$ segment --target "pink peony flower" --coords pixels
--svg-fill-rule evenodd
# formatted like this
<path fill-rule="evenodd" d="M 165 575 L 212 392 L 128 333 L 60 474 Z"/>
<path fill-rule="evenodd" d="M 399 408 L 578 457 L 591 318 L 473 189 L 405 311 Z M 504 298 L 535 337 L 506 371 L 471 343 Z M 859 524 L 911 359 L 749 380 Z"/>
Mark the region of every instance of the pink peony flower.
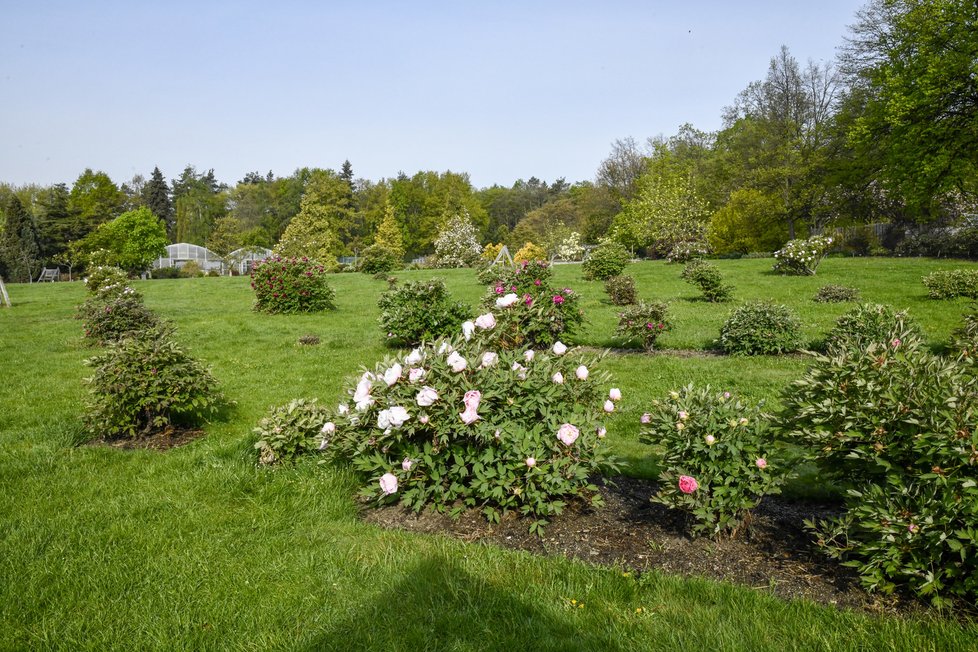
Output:
<path fill-rule="evenodd" d="M 527 362 L 531 362 L 534 358 L 535 356 L 535 352 L 531 349 L 524 352 L 524 357 Z"/>
<path fill-rule="evenodd" d="M 411 469 L 413 465 L 413 461 L 409 458 L 405 458 L 402 462 L 402 469 L 405 471 L 409 472 Z"/>
<path fill-rule="evenodd" d="M 421 424 L 427 424 L 429 421 L 429 416 L 425 414 L 421 414 L 418 419 Z"/>
<path fill-rule="evenodd" d="M 348 405 L 344 403 L 340 403 L 337 408 L 337 410 L 338 414 L 343 415 L 347 415 L 349 412 L 349 407 Z"/>
<path fill-rule="evenodd" d="M 640 423 L 644 424 L 648 424 L 651 423 L 651 414 L 647 413 L 644 413 L 640 418 Z"/>
<path fill-rule="evenodd" d="M 465 370 L 467 366 L 467 362 L 465 358 L 461 356 L 458 352 L 454 351 L 446 359 L 447 364 L 451 367 L 453 371 L 457 373 Z"/>
<path fill-rule="evenodd" d="M 496 300 L 496 308 L 507 308 L 512 306 L 519 301 L 519 296 L 514 293 L 510 293 Z"/>
<path fill-rule="evenodd" d="M 400 406 L 394 406 L 389 409 L 391 426 L 398 428 L 411 417 L 405 408 Z"/>
<path fill-rule="evenodd" d="M 579 429 L 573 425 L 565 422 L 559 429 L 557 433 L 557 437 L 561 442 L 567 446 L 571 446 L 575 442 L 579 435 Z"/>
<path fill-rule="evenodd" d="M 331 422 L 326 422 L 322 427 L 321 432 L 324 434 L 333 434 L 336 429 L 335 423 Z"/>
<path fill-rule="evenodd" d="M 480 418 L 477 411 L 481 401 L 481 392 L 477 390 L 470 390 L 464 394 L 463 401 L 465 407 L 464 411 L 459 414 L 462 420 L 466 425 L 470 425 Z"/>
<path fill-rule="evenodd" d="M 416 401 L 419 406 L 426 407 L 430 406 L 439 399 L 439 394 L 434 388 L 426 386 L 417 393 Z"/>
<path fill-rule="evenodd" d="M 731 395 L 730 392 L 724 392 L 723 395 L 724 400 L 725 400 L 729 399 Z"/>
<path fill-rule="evenodd" d="M 900 339 L 896 338 L 892 340 L 891 344 L 893 348 L 895 348 L 899 347 L 902 343 Z"/>
<path fill-rule="evenodd" d="M 410 353 L 404 360 L 405 364 L 410 366 L 414 366 L 418 364 L 422 361 L 422 354 L 421 349 L 415 348 Z"/>
<path fill-rule="evenodd" d="M 614 402 L 609 399 L 604 402 L 603 406 L 603 410 L 607 413 L 611 413 L 615 410 Z"/>
<path fill-rule="evenodd" d="M 578 379 L 582 381 L 587 380 L 589 372 L 585 365 L 581 365 L 576 369 L 575 374 Z"/>
<path fill-rule="evenodd" d="M 408 375 L 409 381 L 413 383 L 418 381 L 420 379 L 425 375 L 425 370 L 422 368 L 411 368 Z"/>
<path fill-rule="evenodd" d="M 606 435 L 606 429 L 603 427 L 598 427 L 597 432 L 598 439 L 599 438 L 604 438 Z"/>
<path fill-rule="evenodd" d="M 767 460 L 763 458 L 759 458 L 755 461 L 755 466 L 756 464 L 757 468 L 762 469 L 766 468 L 767 464 Z"/>
<path fill-rule="evenodd" d="M 498 294 L 502 294 L 504 292 L 504 288 L 501 286 L 496 286 L 495 288 L 495 292 Z"/>
<path fill-rule="evenodd" d="M 699 485 L 695 478 L 685 475 L 681 475 L 678 484 L 680 491 L 686 494 L 692 494 L 697 490 Z"/>
<path fill-rule="evenodd" d="M 531 457 L 527 457 L 525 461 L 527 467 L 528 467 L 532 468 L 536 466 L 536 462 L 535 458 Z"/>
<path fill-rule="evenodd" d="M 398 488 L 398 480 L 396 476 L 391 473 L 385 473 L 380 479 L 379 483 L 381 490 L 384 495 L 391 495 L 397 492 Z"/>
<path fill-rule="evenodd" d="M 541 287 L 542 283 L 541 279 L 535 279 L 534 281 L 534 285 L 539 287 L 540 285 Z"/>
<path fill-rule="evenodd" d="M 498 363 L 498 354 L 490 351 L 483 354 L 481 362 L 481 368 L 488 368 L 496 366 Z"/>
<path fill-rule="evenodd" d="M 612 388 L 609 392 L 609 399 L 616 402 L 621 400 L 622 396 L 620 389 L 616 388 Z"/>
<path fill-rule="evenodd" d="M 475 325 L 481 329 L 486 330 L 490 330 L 494 328 L 496 324 L 495 316 L 491 313 L 486 313 L 476 318 Z"/>
<path fill-rule="evenodd" d="M 523 300 L 524 298 L 524 304 L 528 307 L 532 306 L 533 302 L 533 299 L 531 295 L 527 294 L 525 294 Z"/>
<path fill-rule="evenodd" d="M 564 379 L 562 373 L 558 371 L 558 372 L 554 373 L 552 377 L 552 382 L 556 384 L 562 384 L 564 383 Z"/>
<path fill-rule="evenodd" d="M 912 523 L 907 526 L 908 533 L 912 534 L 916 533 L 919 529 L 919 528 L 916 524 Z"/>
<path fill-rule="evenodd" d="M 558 341 L 553 345 L 552 350 L 555 355 L 560 356 L 567 352 L 567 346 L 562 343 L 563 342 Z"/>
<path fill-rule="evenodd" d="M 470 321 L 464 321 L 461 326 L 464 337 L 466 341 L 470 340 L 475 331 L 475 326 L 474 322 Z"/>
<path fill-rule="evenodd" d="M 384 372 L 383 379 L 388 387 L 392 386 L 400 379 L 402 372 L 402 366 L 396 363 Z"/>
<path fill-rule="evenodd" d="M 561 295 L 554 295 L 553 298 L 553 303 L 557 305 L 560 305 L 564 303 L 564 297 Z"/>
<path fill-rule="evenodd" d="M 688 417 L 688 413 L 684 411 L 679 411 L 678 414 L 678 418 L 681 420 L 686 420 Z"/>
<path fill-rule="evenodd" d="M 439 355 L 447 353 L 450 353 L 454 351 L 454 347 L 447 341 L 442 341 L 437 350 L 437 352 Z"/>
<path fill-rule="evenodd" d="M 714 436 L 712 435 L 706 435 L 705 440 L 706 444 L 712 446 L 715 442 L 716 441 Z"/>

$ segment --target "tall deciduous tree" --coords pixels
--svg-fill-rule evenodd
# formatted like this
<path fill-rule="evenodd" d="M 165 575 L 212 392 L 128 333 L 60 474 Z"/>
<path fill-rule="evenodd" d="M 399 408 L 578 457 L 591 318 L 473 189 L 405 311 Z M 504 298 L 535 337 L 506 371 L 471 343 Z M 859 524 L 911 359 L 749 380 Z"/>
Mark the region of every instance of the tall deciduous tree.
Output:
<path fill-rule="evenodd" d="M 138 273 L 147 270 L 154 260 L 165 255 L 169 241 L 162 221 L 151 212 L 147 207 L 143 206 L 131 211 L 127 211 L 112 221 L 103 224 L 86 238 L 82 245 L 82 249 L 88 252 L 103 250 L 106 262 L 124 269 L 131 273 Z"/>
<path fill-rule="evenodd" d="M 173 181 L 173 197 L 175 220 L 175 241 L 203 244 L 208 238 L 216 220 L 227 213 L 227 199 L 224 192 L 225 188 L 217 182 L 212 169 L 203 174 L 198 174 L 193 166 L 188 165 L 177 180 Z"/>
<path fill-rule="evenodd" d="M 40 248 L 38 234 L 32 217 L 15 194 L 10 194 L 3 205 L 4 227 L 0 239 L 0 256 L 8 278 L 12 282 L 30 282 L 40 265 Z"/>
<path fill-rule="evenodd" d="M 69 197 L 69 209 L 78 216 L 79 224 L 79 231 L 74 234 L 75 238 L 80 238 L 92 231 L 101 224 L 111 220 L 121 214 L 125 201 L 125 196 L 107 174 L 101 171 L 95 172 L 87 168 L 78 178 L 73 185 Z"/>

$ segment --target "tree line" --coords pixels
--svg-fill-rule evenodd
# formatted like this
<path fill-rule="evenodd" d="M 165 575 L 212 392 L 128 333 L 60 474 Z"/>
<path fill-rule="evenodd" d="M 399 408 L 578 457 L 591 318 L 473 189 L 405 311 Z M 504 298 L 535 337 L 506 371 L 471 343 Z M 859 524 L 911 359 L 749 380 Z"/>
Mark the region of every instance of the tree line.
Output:
<path fill-rule="evenodd" d="M 708 133 L 684 124 L 675 135 L 640 142 L 631 137 L 616 140 L 593 180 L 570 183 L 562 178 L 549 182 L 536 178 L 476 189 L 466 173 L 425 171 L 372 181 L 355 177 L 349 160 L 334 169 L 302 168 L 285 177 L 252 171 L 232 186 L 190 165 L 168 182 L 159 168 L 117 185 L 106 173 L 87 169 L 72 184 L 0 186 L 0 274 L 19 281 L 41 265 L 76 265 L 111 238 L 90 235 L 121 215 L 143 209 L 157 220 L 167 241 L 201 243 L 221 254 L 239 246 L 271 246 L 315 241 L 315 252 L 352 256 L 378 241 L 397 244 L 398 252 L 409 259 L 431 253 L 440 229 L 454 216 L 466 215 L 484 243 L 504 243 L 517 248 L 530 241 L 551 252 L 573 232 L 588 244 L 610 237 L 640 253 L 662 257 L 678 245 L 693 243 L 719 254 L 774 250 L 788 240 L 830 227 L 879 222 L 902 226 L 952 224 L 978 211 L 978 30 L 978 5 L 964 0 L 872 0 L 857 13 L 835 61 L 800 63 L 785 46 L 775 53 L 762 77 L 747 85 L 723 111 L 722 129 Z"/>

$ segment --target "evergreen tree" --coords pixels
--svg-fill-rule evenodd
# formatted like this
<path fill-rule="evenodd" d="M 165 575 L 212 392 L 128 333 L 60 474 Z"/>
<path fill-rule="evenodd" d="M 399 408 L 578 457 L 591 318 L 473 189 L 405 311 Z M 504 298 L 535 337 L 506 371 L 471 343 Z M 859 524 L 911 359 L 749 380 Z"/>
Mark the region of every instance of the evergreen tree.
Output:
<path fill-rule="evenodd" d="M 33 219 L 16 195 L 11 194 L 3 207 L 5 216 L 3 233 L 0 242 L 0 258 L 3 262 L 11 282 L 30 282 L 40 262 L 40 246 L 37 232 Z"/>
<path fill-rule="evenodd" d="M 348 186 L 352 192 L 354 184 L 354 175 L 352 165 L 349 160 L 344 160 L 339 176 Z"/>
<path fill-rule="evenodd" d="M 165 224 L 168 236 L 172 238 L 175 228 L 173 206 L 170 197 L 170 189 L 159 168 L 155 166 L 150 179 L 145 185 L 142 190 L 144 204 Z"/>
<path fill-rule="evenodd" d="M 399 259 L 403 259 L 405 253 L 403 243 L 403 237 L 399 226 L 395 216 L 393 206 L 388 202 L 385 208 L 385 216 L 378 228 L 374 241 L 375 244 L 382 247 L 395 254 Z"/>
<path fill-rule="evenodd" d="M 73 239 L 73 234 L 77 227 L 69 208 L 69 191 L 67 185 L 62 182 L 47 189 L 39 198 L 36 219 L 42 259 L 47 260 L 58 260 Z"/>

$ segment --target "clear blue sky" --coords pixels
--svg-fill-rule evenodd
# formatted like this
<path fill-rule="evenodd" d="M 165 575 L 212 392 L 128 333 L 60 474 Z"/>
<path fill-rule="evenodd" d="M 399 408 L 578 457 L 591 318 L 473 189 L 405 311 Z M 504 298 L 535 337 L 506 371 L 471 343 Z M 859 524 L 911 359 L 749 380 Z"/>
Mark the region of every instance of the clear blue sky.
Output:
<path fill-rule="evenodd" d="M 763 78 L 770 59 L 784 43 L 798 60 L 831 60 L 862 3 L 854 0 L 790 1 L 544 1 L 260 2 L 102 2 L 15 0 L 5 2 L 0 23 L 0 180 L 14 184 L 72 182 L 87 167 L 105 171 L 118 183 L 159 166 L 167 178 L 174 178 L 189 163 L 232 184 L 251 169 L 283 176 L 302 166 L 338 167 L 349 158 L 357 176 L 372 179 L 425 170 L 468 172 L 477 187 L 529 178 L 590 180 L 616 138 L 673 135 L 684 121 L 704 130 L 718 129 L 722 110 L 752 80 Z"/>

